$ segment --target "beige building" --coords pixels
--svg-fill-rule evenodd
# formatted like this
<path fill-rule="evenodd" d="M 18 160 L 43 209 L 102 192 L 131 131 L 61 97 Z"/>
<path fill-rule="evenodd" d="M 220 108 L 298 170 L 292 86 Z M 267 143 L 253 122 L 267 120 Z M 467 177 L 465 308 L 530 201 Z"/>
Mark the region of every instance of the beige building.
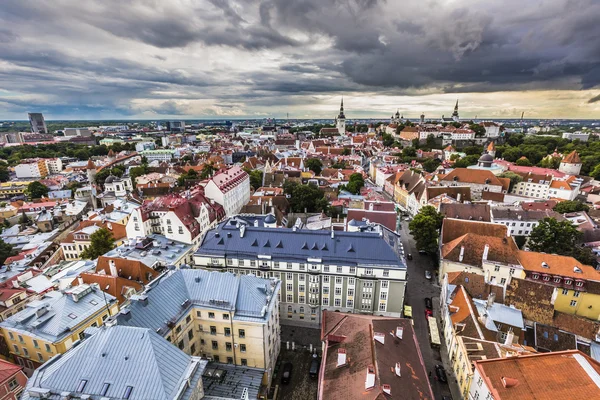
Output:
<path fill-rule="evenodd" d="M 117 317 L 117 324 L 150 328 L 188 354 L 201 357 L 218 362 L 265 369 L 265 378 L 270 382 L 280 347 L 280 332 L 278 315 L 280 282 L 274 279 L 264 279 L 253 276 L 238 276 L 228 273 L 184 269 L 167 272 L 149 284 L 146 290 L 140 295 L 133 296 L 129 306 L 121 311 Z"/>

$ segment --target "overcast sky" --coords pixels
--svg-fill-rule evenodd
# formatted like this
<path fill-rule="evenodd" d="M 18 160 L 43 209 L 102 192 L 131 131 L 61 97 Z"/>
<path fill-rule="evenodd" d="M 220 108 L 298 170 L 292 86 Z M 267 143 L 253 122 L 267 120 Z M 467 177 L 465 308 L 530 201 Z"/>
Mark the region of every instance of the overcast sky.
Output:
<path fill-rule="evenodd" d="M 406 117 L 451 115 L 455 101 L 459 98 L 461 117 L 515 118 L 522 114 L 531 118 L 600 118 L 600 0 L 182 0 L 0 0 L 0 119 L 26 119 L 28 111 L 44 112 L 47 119 L 246 118 L 277 117 L 306 118 L 335 117 L 343 95 L 347 118 L 388 117 L 398 109 Z"/>

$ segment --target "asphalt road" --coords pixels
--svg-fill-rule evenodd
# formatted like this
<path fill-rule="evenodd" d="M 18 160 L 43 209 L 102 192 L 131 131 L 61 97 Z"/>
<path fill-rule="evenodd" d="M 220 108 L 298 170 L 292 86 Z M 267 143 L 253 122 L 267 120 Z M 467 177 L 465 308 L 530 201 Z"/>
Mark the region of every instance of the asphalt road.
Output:
<path fill-rule="evenodd" d="M 401 233 L 405 254 L 413 254 L 413 260 L 407 260 L 408 279 L 405 302 L 412 307 L 414 327 L 427 371 L 431 373 L 430 381 L 436 399 L 440 399 L 444 396 L 451 396 L 451 391 L 449 385 L 435 380 L 435 364 L 443 364 L 440 349 L 433 349 L 430 344 L 428 323 L 425 314 L 425 298 L 428 297 L 432 299 L 434 310 L 434 317 L 439 321 L 439 304 L 440 288 L 435 282 L 435 273 L 436 269 L 430 256 L 424 255 L 419 255 L 414 241 L 408 230 L 408 222 L 403 220 Z M 446 372 L 449 384 L 457 386 L 450 369 L 446 366 Z M 431 280 L 425 279 L 425 270 L 429 270 L 433 276 Z M 458 393 L 458 388 L 453 392 Z M 440 332 L 442 327 L 438 325 Z"/>

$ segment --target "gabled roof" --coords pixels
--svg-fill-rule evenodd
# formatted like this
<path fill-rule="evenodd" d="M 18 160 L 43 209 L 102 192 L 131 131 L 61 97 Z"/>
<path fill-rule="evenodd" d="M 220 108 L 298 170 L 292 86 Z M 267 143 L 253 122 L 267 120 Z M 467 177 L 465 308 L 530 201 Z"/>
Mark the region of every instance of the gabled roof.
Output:
<path fill-rule="evenodd" d="M 14 364 L 10 362 L 4 360 L 0 360 L 0 384 L 4 383 L 5 382 L 16 374 L 24 368 L 22 367 Z"/>
<path fill-rule="evenodd" d="M 189 399 L 193 389 L 189 387 L 200 380 L 207 362 L 187 355 L 150 329 L 121 326 L 117 326 L 94 329 L 96 333 L 52 362 L 45 364 L 37 370 L 29 381 L 25 393 L 25 400 L 30 398 L 28 392 L 33 388 L 49 389 L 53 395 L 50 399 L 60 399 L 61 392 L 87 394 L 97 398 L 103 397 L 117 399 L 125 398 L 126 389 L 131 386 L 129 400 L 170 400 L 175 398 Z M 109 384 L 106 393 L 102 392 L 105 384 Z M 184 396 L 177 397 L 181 389 Z"/>
<path fill-rule="evenodd" d="M 519 261 L 517 257 L 518 248 L 511 237 L 500 238 L 491 236 L 485 236 L 468 233 L 442 245 L 441 255 L 443 259 L 475 266 L 482 267 L 483 257 L 487 257 L 488 261 L 516 265 Z M 487 245 L 488 255 L 484 254 Z"/>
<path fill-rule="evenodd" d="M 575 350 L 563 351 L 528 355 L 479 361 L 475 361 L 474 365 L 491 391 L 494 399 L 517 399 L 521 400 L 548 399 L 587 399 L 600 398 L 600 363 L 579 351 Z"/>
<path fill-rule="evenodd" d="M 503 238 L 507 236 L 507 228 L 505 225 L 476 221 L 470 221 L 451 218 L 444 218 L 442 228 L 442 243 L 447 243 L 455 239 L 468 233 L 485 236 L 493 236 L 499 238 Z"/>
<path fill-rule="evenodd" d="M 557 275 L 566 277 L 570 277 L 574 279 L 600 281 L 600 272 L 592 267 L 581 263 L 572 257 L 553 254 L 528 251 L 519 251 L 518 256 L 520 263 L 526 271 L 537 272 L 541 274 Z M 577 269 L 582 272 L 574 270 Z"/>
<path fill-rule="evenodd" d="M 455 181 L 459 183 L 487 184 L 491 185 L 504 187 L 503 182 L 490 171 L 486 170 L 477 169 L 461 168 L 456 168 L 450 172 L 444 177 L 440 180 L 446 182 L 450 182 Z"/>
<path fill-rule="evenodd" d="M 324 311 L 321 335 L 327 346 L 321 364 L 321 385 L 318 400 L 341 399 L 382 400 L 392 398 L 399 398 L 407 400 L 417 400 L 434 399 L 425 368 L 419 349 L 416 336 L 410 320 L 404 319 L 340 313 Z M 372 366 L 372 370 L 376 377 L 372 389 L 364 390 L 368 366 Z M 338 367 L 338 351 L 342 351 L 346 356 L 346 365 Z M 374 340 L 374 333 L 382 334 L 384 343 Z M 392 395 L 384 395 L 384 385 L 388 385 Z M 399 362 L 400 376 L 395 375 L 395 364 Z M 394 336 L 399 328 L 402 332 L 401 338 Z"/>

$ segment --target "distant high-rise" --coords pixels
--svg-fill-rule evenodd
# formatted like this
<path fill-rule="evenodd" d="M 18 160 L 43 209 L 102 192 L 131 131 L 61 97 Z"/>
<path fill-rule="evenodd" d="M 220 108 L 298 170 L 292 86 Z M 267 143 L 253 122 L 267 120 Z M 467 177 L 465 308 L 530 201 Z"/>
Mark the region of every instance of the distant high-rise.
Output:
<path fill-rule="evenodd" d="M 183 121 L 167 121 L 166 124 L 167 130 L 173 132 L 185 132 L 185 122 Z"/>
<path fill-rule="evenodd" d="M 33 133 L 42 133 L 47 134 L 48 132 L 46 124 L 42 113 L 28 113 L 29 121 L 30 121 L 31 131 Z"/>

